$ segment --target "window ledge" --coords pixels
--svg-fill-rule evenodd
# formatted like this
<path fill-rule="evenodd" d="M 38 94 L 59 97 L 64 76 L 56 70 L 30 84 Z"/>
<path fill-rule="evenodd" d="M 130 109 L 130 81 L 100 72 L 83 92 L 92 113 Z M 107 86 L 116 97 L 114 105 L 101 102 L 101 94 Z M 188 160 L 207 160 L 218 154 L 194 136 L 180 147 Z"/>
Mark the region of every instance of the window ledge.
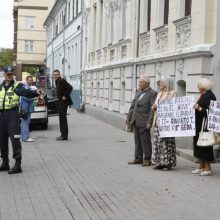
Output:
<path fill-rule="evenodd" d="M 191 23 L 192 18 L 190 17 L 192 16 L 185 16 L 187 17 L 180 18 L 172 22 L 177 26 L 184 25 L 184 24 Z"/>
<path fill-rule="evenodd" d="M 108 48 L 111 49 L 118 46 L 131 42 L 131 39 L 127 39 L 129 38 L 125 39 L 124 39 L 117 42 L 113 44 L 108 45 Z"/>
<path fill-rule="evenodd" d="M 149 35 L 150 35 L 150 31 L 145 32 L 141 33 L 140 32 L 139 37 L 141 37 L 144 36 L 142 37 Z"/>
<path fill-rule="evenodd" d="M 164 25 L 157 27 L 152 30 L 156 32 L 156 33 L 160 33 L 166 31 L 168 31 L 168 25 Z"/>

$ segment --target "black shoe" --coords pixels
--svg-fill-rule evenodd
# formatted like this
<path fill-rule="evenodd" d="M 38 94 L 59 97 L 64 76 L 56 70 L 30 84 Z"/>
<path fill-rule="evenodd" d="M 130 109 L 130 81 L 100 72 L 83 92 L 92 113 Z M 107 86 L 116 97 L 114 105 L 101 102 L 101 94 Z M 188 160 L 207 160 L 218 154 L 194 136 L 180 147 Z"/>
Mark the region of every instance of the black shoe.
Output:
<path fill-rule="evenodd" d="M 4 158 L 0 167 L 0 171 L 9 171 L 10 170 L 9 161 L 10 160 L 4 160 Z"/>
<path fill-rule="evenodd" d="M 62 136 L 58 138 L 55 139 L 58 141 L 67 140 L 69 138 L 62 137 Z"/>
<path fill-rule="evenodd" d="M 156 165 L 153 169 L 157 170 L 161 170 L 165 167 L 161 165 Z"/>
<path fill-rule="evenodd" d="M 8 171 L 8 174 L 13 174 L 22 173 L 21 164 L 21 160 L 16 160 L 14 167 Z"/>

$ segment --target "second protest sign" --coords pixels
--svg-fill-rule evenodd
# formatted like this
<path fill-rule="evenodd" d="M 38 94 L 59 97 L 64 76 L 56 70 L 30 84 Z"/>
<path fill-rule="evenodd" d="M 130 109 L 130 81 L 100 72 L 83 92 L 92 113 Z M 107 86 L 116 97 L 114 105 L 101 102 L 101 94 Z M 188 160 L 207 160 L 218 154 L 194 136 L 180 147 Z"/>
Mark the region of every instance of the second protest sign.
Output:
<path fill-rule="evenodd" d="M 176 97 L 163 100 L 160 100 L 158 104 L 157 111 L 158 123 L 159 133 L 161 138 L 166 137 L 178 137 L 191 136 L 195 136 L 195 111 L 193 108 L 194 102 L 195 104 L 194 96 L 185 96 L 181 97 Z"/>

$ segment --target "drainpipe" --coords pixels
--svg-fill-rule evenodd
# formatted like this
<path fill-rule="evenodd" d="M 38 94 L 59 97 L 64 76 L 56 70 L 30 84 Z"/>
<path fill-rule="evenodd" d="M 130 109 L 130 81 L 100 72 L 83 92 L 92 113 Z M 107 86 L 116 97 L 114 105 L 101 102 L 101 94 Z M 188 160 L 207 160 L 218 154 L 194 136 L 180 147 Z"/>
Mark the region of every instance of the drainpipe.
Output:
<path fill-rule="evenodd" d="M 134 40 L 135 44 L 134 42 L 134 57 L 133 74 L 133 90 L 132 92 L 133 98 L 135 94 L 137 89 L 137 68 L 136 59 L 138 58 L 139 48 L 139 28 L 140 12 L 140 0 L 138 0 L 137 3 L 136 7 L 135 8 L 135 25 Z"/>
<path fill-rule="evenodd" d="M 63 54 L 64 56 L 62 61 L 64 62 L 63 65 L 63 75 L 65 79 L 66 72 L 65 74 L 65 67 L 66 57 L 65 42 L 65 32 L 66 26 L 65 28 L 66 23 L 63 19 Z M 65 5 L 66 9 L 66 13 L 67 11 L 67 0 L 64 0 Z M 68 21 L 67 17 L 64 18 Z"/>
<path fill-rule="evenodd" d="M 83 72 L 81 71 L 82 67 L 83 53 L 83 40 L 84 34 L 83 19 L 83 15 L 85 8 L 84 0 L 82 0 L 81 11 L 81 17 L 82 15 L 81 24 L 81 46 L 80 44 L 81 49 L 80 47 L 81 52 L 80 57 L 81 55 L 80 66 L 80 105 L 83 102 L 82 97 L 82 76 Z"/>

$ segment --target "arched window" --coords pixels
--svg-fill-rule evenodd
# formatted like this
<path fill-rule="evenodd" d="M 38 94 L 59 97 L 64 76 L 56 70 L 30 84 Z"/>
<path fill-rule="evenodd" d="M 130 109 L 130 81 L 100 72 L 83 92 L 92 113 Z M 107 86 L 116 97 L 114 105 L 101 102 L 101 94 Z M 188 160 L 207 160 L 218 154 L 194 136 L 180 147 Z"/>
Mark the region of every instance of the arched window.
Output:
<path fill-rule="evenodd" d="M 125 81 L 123 81 L 121 87 L 121 104 L 122 106 L 125 105 L 125 84 L 126 86 Z"/>
<path fill-rule="evenodd" d="M 97 83 L 96 94 L 96 99 L 99 100 L 100 96 L 100 82 Z"/>
<path fill-rule="evenodd" d="M 93 82 L 91 82 L 90 93 L 90 97 L 92 101 L 93 98 Z"/>
<path fill-rule="evenodd" d="M 179 80 L 177 83 L 177 96 L 185 96 L 186 94 L 186 82 L 183 80 Z"/>
<path fill-rule="evenodd" d="M 110 90 L 109 99 L 109 103 L 113 103 L 113 82 L 111 82 L 110 85 Z"/>

